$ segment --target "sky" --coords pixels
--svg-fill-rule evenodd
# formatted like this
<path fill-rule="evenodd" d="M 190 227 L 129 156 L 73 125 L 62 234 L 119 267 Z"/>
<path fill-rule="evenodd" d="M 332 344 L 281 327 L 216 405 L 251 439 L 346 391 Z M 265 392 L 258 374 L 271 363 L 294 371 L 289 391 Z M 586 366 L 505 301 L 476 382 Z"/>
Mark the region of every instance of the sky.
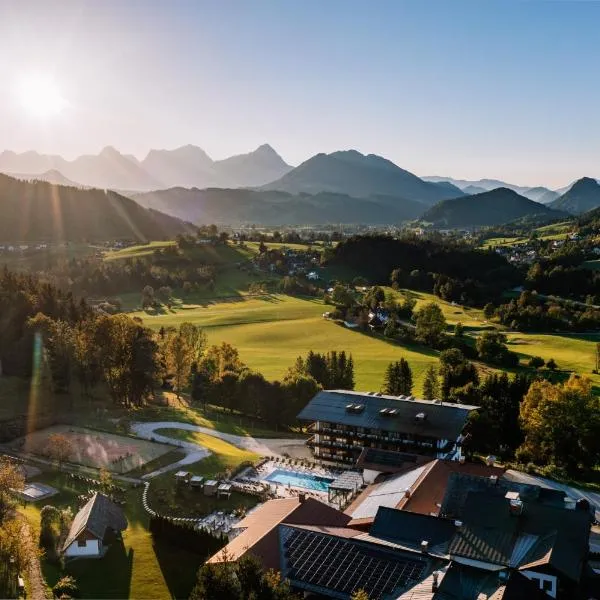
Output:
<path fill-rule="evenodd" d="M 174 148 L 187 144 L 197 144 L 215 159 L 249 151 L 269 142 L 289 164 L 297 165 L 316 153 L 353 148 L 365 153 L 376 153 L 419 175 L 439 175 L 465 179 L 496 178 L 522 185 L 563 186 L 584 175 L 600 177 L 600 34 L 600 1 L 429 0 L 101 0 L 0 0 L 0 148 L 19 152 L 30 150 L 72 157 L 96 153 L 108 145 L 143 159 L 150 148 Z M 61 111 L 32 109 L 51 109 L 58 96 Z M 37 88 L 25 85 L 33 80 L 46 82 Z"/>

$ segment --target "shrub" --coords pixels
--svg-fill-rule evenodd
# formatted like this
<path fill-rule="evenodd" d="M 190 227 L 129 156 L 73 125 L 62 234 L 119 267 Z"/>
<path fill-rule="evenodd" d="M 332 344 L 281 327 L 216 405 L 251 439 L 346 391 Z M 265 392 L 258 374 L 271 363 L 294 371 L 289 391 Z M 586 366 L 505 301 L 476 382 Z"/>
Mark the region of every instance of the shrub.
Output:
<path fill-rule="evenodd" d="M 538 356 L 534 356 L 532 357 L 531 357 L 528 363 L 529 367 L 536 368 L 536 369 L 544 366 L 544 359 Z"/>

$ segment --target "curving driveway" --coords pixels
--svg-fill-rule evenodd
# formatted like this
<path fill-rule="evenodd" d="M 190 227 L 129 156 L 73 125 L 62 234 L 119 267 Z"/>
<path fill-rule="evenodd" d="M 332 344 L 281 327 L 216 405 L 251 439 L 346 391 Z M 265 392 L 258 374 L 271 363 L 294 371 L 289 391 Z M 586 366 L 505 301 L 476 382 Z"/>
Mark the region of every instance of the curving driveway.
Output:
<path fill-rule="evenodd" d="M 131 425 L 131 431 L 140 437 L 149 440 L 153 440 L 179 447 L 187 454 L 183 459 L 143 476 L 142 479 L 149 479 L 161 474 L 196 462 L 205 458 L 212 453 L 202 445 L 169 437 L 155 431 L 163 429 L 178 429 L 206 434 L 223 440 L 239 448 L 253 452 L 260 455 L 281 455 L 285 453 L 298 458 L 306 458 L 310 457 L 310 452 L 304 443 L 303 439 L 275 438 L 256 438 L 220 432 L 210 428 L 174 421 L 167 421 L 163 422 L 136 422 Z"/>

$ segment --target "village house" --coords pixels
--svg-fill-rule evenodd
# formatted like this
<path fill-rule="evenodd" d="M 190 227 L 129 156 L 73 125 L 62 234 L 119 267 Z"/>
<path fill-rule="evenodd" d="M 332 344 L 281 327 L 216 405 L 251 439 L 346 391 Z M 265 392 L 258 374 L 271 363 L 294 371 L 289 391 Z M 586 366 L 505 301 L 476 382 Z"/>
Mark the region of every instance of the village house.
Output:
<path fill-rule="evenodd" d="M 122 510 L 107 497 L 100 493 L 95 493 L 76 515 L 62 548 L 62 553 L 65 558 L 98 558 L 103 556 L 112 542 L 119 538 L 122 531 L 126 529 L 128 525 L 127 520 Z"/>

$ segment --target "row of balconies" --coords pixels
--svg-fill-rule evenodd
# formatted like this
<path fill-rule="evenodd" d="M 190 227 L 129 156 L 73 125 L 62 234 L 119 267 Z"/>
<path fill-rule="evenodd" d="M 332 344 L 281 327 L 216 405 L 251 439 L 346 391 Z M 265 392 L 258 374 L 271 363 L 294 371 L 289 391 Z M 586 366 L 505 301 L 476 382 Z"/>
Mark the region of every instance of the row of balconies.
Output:
<path fill-rule="evenodd" d="M 350 430 L 334 429 L 336 428 L 325 427 L 318 423 L 314 423 L 308 428 L 310 432 L 338 435 L 343 435 L 347 438 L 356 438 L 360 440 L 375 440 L 395 443 L 414 444 L 429 447 L 434 447 L 436 441 L 418 441 L 413 438 L 401 437 L 394 433 L 381 433 L 377 434 L 371 433 L 364 433 Z"/>

